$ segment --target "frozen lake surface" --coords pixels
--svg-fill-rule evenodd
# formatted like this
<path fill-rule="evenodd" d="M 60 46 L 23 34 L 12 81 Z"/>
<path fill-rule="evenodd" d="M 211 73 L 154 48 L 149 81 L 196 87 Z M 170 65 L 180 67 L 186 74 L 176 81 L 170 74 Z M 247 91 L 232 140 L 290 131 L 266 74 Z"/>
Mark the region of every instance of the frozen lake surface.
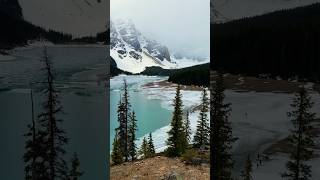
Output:
<path fill-rule="evenodd" d="M 52 59 L 54 70 L 56 74 L 56 83 L 58 88 L 61 92 L 59 97 L 63 106 L 65 114 L 60 115 L 64 120 L 63 127 L 66 131 L 67 135 L 70 139 L 70 143 L 65 147 L 68 153 L 66 160 L 70 159 L 69 157 L 74 151 L 78 153 L 81 163 L 81 168 L 86 172 L 81 179 L 90 180 L 94 177 L 96 179 L 106 179 L 107 175 L 106 168 L 107 147 L 108 125 L 108 105 L 107 90 L 103 81 L 99 81 L 96 74 L 106 73 L 107 69 L 106 65 L 107 49 L 105 46 L 86 47 L 50 46 L 48 50 L 49 57 Z M 44 99 L 41 92 L 43 85 L 35 83 L 43 81 L 43 63 L 41 62 L 43 54 L 43 48 L 39 47 L 32 47 L 28 48 L 17 49 L 10 57 L 0 61 L 0 137 L 1 141 L 0 166 L 1 171 L 0 175 L 0 179 L 24 179 L 24 165 L 22 159 L 24 151 L 24 145 L 26 129 L 27 124 L 31 122 L 31 113 L 30 88 L 35 91 L 34 97 L 36 106 L 35 111 L 36 115 L 41 112 L 41 104 Z"/>

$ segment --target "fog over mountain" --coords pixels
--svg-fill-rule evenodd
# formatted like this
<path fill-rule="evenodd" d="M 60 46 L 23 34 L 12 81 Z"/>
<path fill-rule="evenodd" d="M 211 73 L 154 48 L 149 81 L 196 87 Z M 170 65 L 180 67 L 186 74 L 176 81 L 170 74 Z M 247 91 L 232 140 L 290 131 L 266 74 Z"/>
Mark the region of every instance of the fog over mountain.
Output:
<path fill-rule="evenodd" d="M 118 19 L 131 19 L 137 29 L 143 33 L 147 37 L 155 40 L 168 47 L 171 54 L 176 54 L 192 57 L 208 58 L 210 50 L 210 7 L 209 9 L 210 0 L 152 0 L 110 0 L 111 12 L 111 20 L 115 21 Z"/>

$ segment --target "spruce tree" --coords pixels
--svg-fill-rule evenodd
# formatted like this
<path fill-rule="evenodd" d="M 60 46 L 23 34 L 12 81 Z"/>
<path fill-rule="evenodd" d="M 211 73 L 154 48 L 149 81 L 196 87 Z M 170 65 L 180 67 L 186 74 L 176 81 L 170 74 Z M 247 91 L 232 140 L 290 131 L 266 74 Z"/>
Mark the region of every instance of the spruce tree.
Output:
<path fill-rule="evenodd" d="M 145 137 L 144 136 L 143 141 L 141 145 L 141 149 L 140 147 L 139 154 L 143 157 L 141 158 L 146 158 L 150 157 L 149 150 L 149 146 L 147 141 Z"/>
<path fill-rule="evenodd" d="M 203 89 L 201 101 L 202 101 L 199 116 L 198 123 L 195 136 L 194 137 L 194 147 L 204 149 L 209 143 L 209 121 L 207 113 L 208 113 L 209 109 L 209 100 L 206 89 Z"/>
<path fill-rule="evenodd" d="M 123 115 L 124 135 L 123 144 L 125 144 L 124 147 L 123 155 L 124 155 L 126 163 L 128 161 L 130 152 L 129 152 L 128 148 L 129 140 L 129 120 L 131 105 L 129 101 L 129 99 L 128 86 L 126 81 L 124 78 L 124 92 L 122 97 L 123 109 Z"/>
<path fill-rule="evenodd" d="M 34 107 L 33 94 L 32 89 L 30 94 L 31 104 L 31 114 L 32 120 L 31 124 L 28 125 L 28 132 L 24 135 L 27 139 L 25 145 L 25 147 L 26 151 L 23 157 L 23 158 L 25 165 L 25 179 L 28 180 L 39 180 L 48 177 L 48 173 L 42 170 L 45 168 L 45 152 L 43 148 L 43 144 L 45 144 L 41 141 L 43 140 L 40 135 L 43 133 L 39 132 L 41 131 L 36 129 L 36 123 L 34 115 Z"/>
<path fill-rule="evenodd" d="M 182 102 L 180 90 L 180 85 L 178 85 L 177 88 L 175 98 L 173 103 L 174 109 L 173 115 L 171 123 L 171 128 L 168 133 L 169 138 L 168 136 L 167 145 L 168 145 L 167 152 L 169 156 L 173 156 L 173 157 L 177 156 L 181 156 L 185 151 L 187 147 L 187 142 L 183 124 Z"/>
<path fill-rule="evenodd" d="M 252 180 L 252 163 L 250 157 L 250 155 L 248 155 L 247 158 L 245 165 L 244 171 L 242 172 L 242 176 L 241 174 L 243 180 Z"/>
<path fill-rule="evenodd" d="M 47 53 L 47 49 L 45 47 L 44 51 L 45 77 L 46 77 L 45 84 L 45 89 L 44 93 L 46 97 L 43 107 L 44 112 L 38 116 L 40 125 L 43 130 L 41 134 L 41 141 L 44 142 L 44 150 L 42 151 L 46 153 L 45 159 L 46 165 L 42 171 L 47 172 L 49 176 L 45 178 L 47 179 L 54 180 L 59 179 L 63 179 L 66 173 L 67 167 L 65 160 L 63 158 L 65 151 L 63 147 L 68 141 L 65 131 L 60 127 L 63 120 L 58 117 L 58 114 L 62 112 L 62 107 L 58 98 L 58 92 L 54 84 L 55 76 L 54 76 L 52 63 L 49 58 Z"/>
<path fill-rule="evenodd" d="M 191 133 L 190 122 L 189 115 L 189 111 L 187 111 L 186 114 L 185 124 L 184 126 L 186 138 L 188 145 L 191 139 Z"/>
<path fill-rule="evenodd" d="M 120 140 L 119 139 L 118 130 L 116 130 L 116 132 L 113 143 L 113 147 L 111 155 L 111 159 L 113 164 L 115 165 L 120 164 L 123 162 L 123 156 L 121 146 Z"/>
<path fill-rule="evenodd" d="M 118 105 L 117 114 L 118 112 L 118 117 L 119 127 L 116 129 L 118 138 L 117 140 L 119 144 L 119 147 L 121 151 L 121 153 L 124 157 L 124 153 L 126 149 L 127 145 L 126 140 L 125 142 L 126 136 L 126 121 L 124 109 L 124 104 L 122 102 L 121 96 Z"/>
<path fill-rule="evenodd" d="M 137 130 L 137 126 L 136 122 L 137 122 L 135 113 L 133 110 L 130 116 L 130 120 L 129 135 L 129 144 L 128 148 L 131 159 L 133 162 L 136 159 L 137 153 L 135 141 L 136 139 L 136 134 L 135 134 Z"/>
<path fill-rule="evenodd" d="M 210 125 L 210 143 L 211 147 L 210 158 L 211 165 L 210 175 L 213 179 L 220 180 L 228 180 L 232 179 L 231 171 L 233 167 L 233 163 L 231 151 L 233 142 L 236 141 L 232 134 L 232 130 L 231 125 L 229 121 L 229 115 L 231 110 L 230 108 L 230 104 L 225 104 L 224 101 L 225 98 L 224 91 L 225 90 L 223 80 L 223 75 L 220 73 L 218 73 L 218 77 L 216 78 L 216 82 L 212 84 L 211 93 L 211 103 L 210 120 L 211 118 Z"/>
<path fill-rule="evenodd" d="M 80 176 L 81 176 L 83 175 L 83 171 L 80 170 L 80 160 L 79 160 L 76 152 L 75 154 L 74 152 L 73 157 L 71 160 L 71 169 L 69 175 L 68 180 L 79 180 Z"/>
<path fill-rule="evenodd" d="M 153 134 L 149 133 L 148 146 L 149 155 L 152 156 L 156 155 L 155 154 L 155 148 L 153 142 L 152 135 Z"/>
<path fill-rule="evenodd" d="M 291 134 L 289 137 L 290 142 L 293 147 L 290 155 L 290 159 L 286 165 L 288 171 L 282 174 L 283 178 L 291 180 L 308 180 L 312 178 L 311 171 L 311 166 L 306 163 L 311 159 L 313 155 L 313 150 L 309 148 L 315 145 L 311 134 L 312 125 L 311 124 L 315 118 L 315 113 L 312 113 L 311 110 L 313 103 L 306 89 L 303 86 L 295 96 L 291 105 L 293 109 L 292 111 L 288 113 L 288 117 L 290 118 L 293 125 L 293 129 L 291 130 Z"/>

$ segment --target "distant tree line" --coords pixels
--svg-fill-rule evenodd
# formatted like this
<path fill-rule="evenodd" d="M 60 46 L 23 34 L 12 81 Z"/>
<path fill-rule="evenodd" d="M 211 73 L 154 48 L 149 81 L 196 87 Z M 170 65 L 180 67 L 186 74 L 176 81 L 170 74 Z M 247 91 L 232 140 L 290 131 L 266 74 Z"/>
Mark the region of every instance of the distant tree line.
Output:
<path fill-rule="evenodd" d="M 320 81 L 320 4 L 316 3 L 305 7 L 300 7 L 288 10 L 282 10 L 264 15 L 236 20 L 224 23 L 211 25 L 212 42 L 212 55 L 211 68 L 215 70 L 223 70 L 230 73 L 238 73 L 256 76 L 260 74 L 268 74 L 272 77 L 280 76 L 283 78 L 289 78 L 298 76 L 301 79 L 305 78 L 311 81 Z"/>
<path fill-rule="evenodd" d="M 30 40 L 37 40 L 46 39 L 54 43 L 60 43 L 69 41 L 73 38 L 72 37 L 71 35 L 51 30 L 45 30 L 42 28 L 38 26 L 36 26 L 26 21 L 21 18 L 13 17 L 4 13 L 3 14 L 0 10 L 0 20 L 1 24 L 0 33 L 0 49 L 10 49 L 20 45 L 26 45 L 29 39 Z"/>
<path fill-rule="evenodd" d="M 200 86 L 209 87 L 210 81 L 210 68 L 209 63 L 205 64 L 202 64 L 180 69 L 173 71 L 174 72 L 170 74 L 168 81 L 183 85 L 193 85 Z"/>
<path fill-rule="evenodd" d="M 107 31 L 100 32 L 95 35 L 90 36 L 86 36 L 72 39 L 71 42 L 85 43 L 89 43 L 93 44 L 99 42 L 103 43 L 104 44 L 108 44 L 109 42 L 110 37 L 109 34 L 109 29 L 105 30 Z"/>
<path fill-rule="evenodd" d="M 77 43 L 93 43 L 102 42 L 106 45 L 109 41 L 109 30 L 104 31 L 106 32 L 96 33 L 98 35 L 75 38 L 70 34 L 56 31 L 52 30 L 51 29 L 47 30 L 39 26 L 34 25 L 28 22 L 23 19 L 22 15 L 18 14 L 18 15 L 7 12 L 0 8 L 0 20 L 1 24 L 0 33 L 0 49 L 4 50 L 11 49 L 17 46 L 22 46 L 27 44 L 29 40 L 47 40 L 54 43 L 66 43 L 70 42 Z"/>

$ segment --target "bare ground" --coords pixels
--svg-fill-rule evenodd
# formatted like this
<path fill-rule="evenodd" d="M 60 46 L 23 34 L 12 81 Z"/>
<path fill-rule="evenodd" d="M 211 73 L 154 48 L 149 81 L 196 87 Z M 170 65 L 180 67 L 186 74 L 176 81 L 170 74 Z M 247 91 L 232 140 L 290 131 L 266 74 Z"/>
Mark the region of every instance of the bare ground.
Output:
<path fill-rule="evenodd" d="M 176 174 L 177 179 L 184 180 L 209 180 L 209 165 L 205 164 L 197 166 L 187 165 L 178 158 L 170 158 L 162 156 L 157 156 L 155 157 L 141 160 L 134 162 L 130 162 L 115 166 L 111 166 L 110 172 L 110 179 L 113 180 L 164 180 L 168 179 L 171 174 Z"/>

